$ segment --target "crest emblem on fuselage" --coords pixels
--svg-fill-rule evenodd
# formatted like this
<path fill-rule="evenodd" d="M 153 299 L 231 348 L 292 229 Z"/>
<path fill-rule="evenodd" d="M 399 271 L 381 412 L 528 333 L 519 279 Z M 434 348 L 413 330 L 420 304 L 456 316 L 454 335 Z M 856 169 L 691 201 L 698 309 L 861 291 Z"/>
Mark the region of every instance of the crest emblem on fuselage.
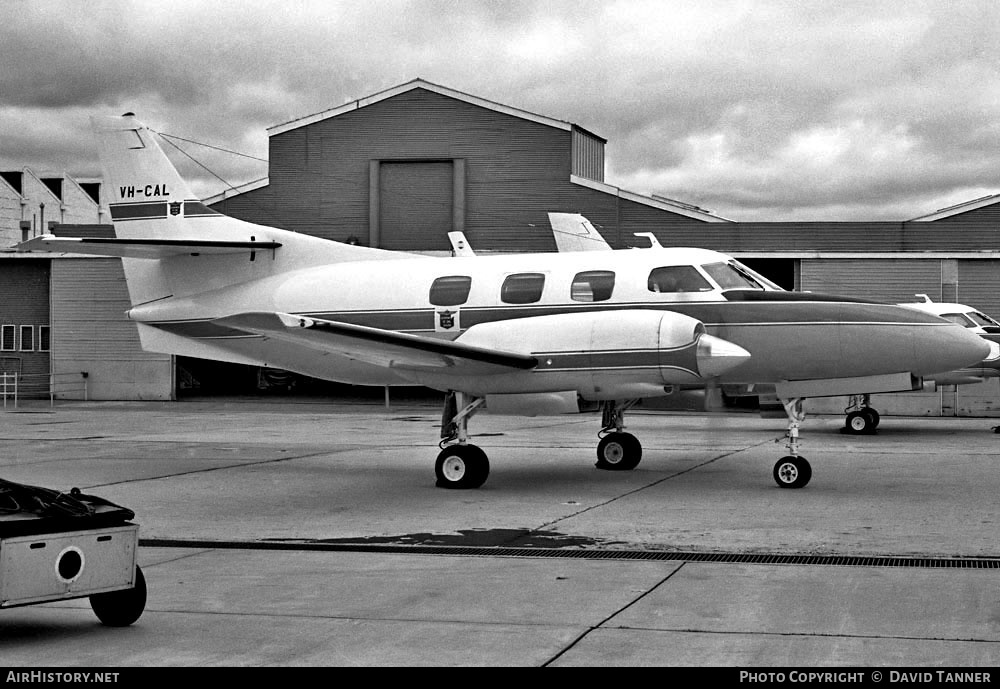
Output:
<path fill-rule="evenodd" d="M 175 216 L 180 214 L 181 208 L 181 202 L 169 202 L 169 208 L 170 214 Z"/>
<path fill-rule="evenodd" d="M 459 310 L 444 310 L 435 312 L 437 316 L 435 332 L 451 332 L 459 329 Z"/>

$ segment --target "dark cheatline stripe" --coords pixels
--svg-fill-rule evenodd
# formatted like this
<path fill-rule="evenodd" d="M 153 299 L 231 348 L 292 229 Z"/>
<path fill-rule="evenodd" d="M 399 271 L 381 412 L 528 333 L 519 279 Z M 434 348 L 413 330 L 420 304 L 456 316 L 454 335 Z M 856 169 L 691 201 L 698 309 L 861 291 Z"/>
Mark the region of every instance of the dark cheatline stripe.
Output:
<path fill-rule="evenodd" d="M 619 369 L 656 369 L 663 367 L 686 370 L 697 377 L 697 344 L 693 343 L 681 348 L 659 350 L 655 349 L 631 350 L 609 350 L 590 352 L 539 352 L 534 354 L 540 363 L 539 371 L 562 371 L 586 369 L 614 370 Z"/>
<path fill-rule="evenodd" d="M 122 204 L 112 204 L 110 208 L 112 220 L 119 221 L 135 220 L 167 217 L 167 202 L 150 202 L 148 203 Z"/>
<path fill-rule="evenodd" d="M 222 216 L 222 214 L 208 207 L 199 201 L 185 200 L 183 206 L 184 217 Z"/>

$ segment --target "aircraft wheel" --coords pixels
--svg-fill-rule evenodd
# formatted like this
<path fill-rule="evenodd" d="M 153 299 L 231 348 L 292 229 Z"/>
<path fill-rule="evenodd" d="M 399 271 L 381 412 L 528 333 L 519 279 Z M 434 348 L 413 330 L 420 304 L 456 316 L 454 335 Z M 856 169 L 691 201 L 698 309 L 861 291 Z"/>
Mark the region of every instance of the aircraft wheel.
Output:
<path fill-rule="evenodd" d="M 867 408 L 861 410 L 851 411 L 846 418 L 846 428 L 849 433 L 856 434 L 872 434 L 877 424 L 877 411 L 873 414 L 868 412 L 874 411 Z"/>
<path fill-rule="evenodd" d="M 105 626 L 120 627 L 128 626 L 138 620 L 144 610 L 147 596 L 147 589 L 145 579 L 140 567 L 136 565 L 135 574 L 135 584 L 133 588 L 92 595 L 89 599 L 92 608 L 97 617 Z"/>
<path fill-rule="evenodd" d="M 632 470 L 639 464 L 642 454 L 642 446 L 636 437 L 628 433 L 620 432 L 614 432 L 605 436 L 600 442 L 597 449 L 598 460 L 596 464 L 597 468 L 607 470 Z"/>
<path fill-rule="evenodd" d="M 872 422 L 872 428 L 873 430 L 877 428 L 879 424 L 880 420 L 880 416 L 878 412 L 873 408 L 869 407 L 865 407 L 862 411 L 866 412 L 871 418 Z"/>
<path fill-rule="evenodd" d="M 463 445 L 457 444 L 445 447 L 438 456 L 435 466 L 435 470 L 438 487 L 454 489 L 470 489 L 480 487 L 486 480 L 489 474 L 489 462 L 487 456 L 479 447 L 469 444 Z"/>
<path fill-rule="evenodd" d="M 779 487 L 784 488 L 800 488 L 805 486 L 811 478 L 811 467 L 807 460 L 798 456 L 788 456 L 779 460 L 775 465 L 773 471 L 774 478 Z"/>

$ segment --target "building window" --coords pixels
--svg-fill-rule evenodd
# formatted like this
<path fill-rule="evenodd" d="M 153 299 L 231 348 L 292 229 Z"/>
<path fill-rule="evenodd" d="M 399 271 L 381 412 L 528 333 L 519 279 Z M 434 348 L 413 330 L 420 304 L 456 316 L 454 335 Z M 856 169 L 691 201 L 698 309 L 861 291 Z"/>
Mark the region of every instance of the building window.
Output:
<path fill-rule="evenodd" d="M 50 343 L 50 326 L 44 325 L 40 325 L 38 328 L 38 351 L 46 352 L 50 351 L 51 344 Z"/>
<path fill-rule="evenodd" d="M 669 266 L 665 267 L 654 268 L 649 275 L 647 284 L 649 291 L 661 293 L 694 292 L 705 292 L 713 289 L 710 283 L 692 266 Z"/>
<path fill-rule="evenodd" d="M 20 328 L 20 351 L 34 351 L 34 327 L 30 325 L 22 325 Z"/>
<path fill-rule="evenodd" d="M 16 326 L 12 325 L 3 325 L 0 329 L 0 351 L 14 351 L 16 348 Z"/>
<path fill-rule="evenodd" d="M 543 273 L 523 273 L 510 275 L 505 279 L 501 289 L 501 302 L 513 304 L 527 304 L 539 301 L 544 287 L 545 277 Z"/>
<path fill-rule="evenodd" d="M 467 301 L 471 287 L 471 277 L 465 276 L 444 276 L 434 280 L 430 288 L 429 297 L 430 303 L 437 306 L 453 306 L 462 304 Z"/>
<path fill-rule="evenodd" d="M 571 287 L 571 297 L 573 301 L 588 302 L 604 301 L 611 298 L 615 282 L 615 273 L 611 271 L 589 271 L 576 274 Z"/>

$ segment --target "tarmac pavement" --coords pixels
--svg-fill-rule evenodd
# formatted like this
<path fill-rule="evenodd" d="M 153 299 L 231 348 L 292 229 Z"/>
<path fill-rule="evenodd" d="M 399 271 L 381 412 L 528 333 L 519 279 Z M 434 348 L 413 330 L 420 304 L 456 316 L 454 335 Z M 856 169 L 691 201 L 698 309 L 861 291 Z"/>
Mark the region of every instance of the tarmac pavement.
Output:
<path fill-rule="evenodd" d="M 24 407 L 0 414 L 0 478 L 63 490 L 74 486 L 130 508 L 140 528 L 139 560 L 149 588 L 146 610 L 131 628 L 102 627 L 84 599 L 0 610 L 0 663 L 8 667 L 431 666 L 941 667 L 991 668 L 1000 660 L 999 438 L 992 419 L 884 417 L 876 436 L 845 436 L 842 417 L 809 417 L 803 427 L 801 452 L 813 464 L 813 479 L 803 490 L 782 490 L 771 479 L 772 465 L 783 453 L 784 422 L 747 413 L 630 412 L 626 425 L 643 443 L 643 461 L 634 472 L 605 472 L 594 467 L 599 415 L 522 418 L 478 414 L 469 426 L 474 441 L 490 455 L 492 474 L 479 490 L 451 491 L 434 486 L 440 409 L 426 403 L 361 404 L 305 399 L 279 402 L 207 400 L 170 403 L 69 403 Z"/>

